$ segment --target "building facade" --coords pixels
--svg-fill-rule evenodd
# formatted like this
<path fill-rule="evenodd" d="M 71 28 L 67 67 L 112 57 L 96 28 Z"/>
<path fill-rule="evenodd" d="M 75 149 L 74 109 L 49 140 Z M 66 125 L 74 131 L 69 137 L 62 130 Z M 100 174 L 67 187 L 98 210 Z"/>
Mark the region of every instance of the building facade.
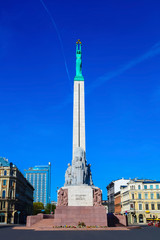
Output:
<path fill-rule="evenodd" d="M 51 183 L 51 164 L 49 161 L 48 165 L 38 166 L 33 167 L 28 169 L 29 170 L 25 170 L 25 176 L 27 180 L 31 183 L 35 190 L 34 191 L 34 202 L 42 202 L 46 207 L 47 203 L 50 203 L 50 199 Z"/>
<path fill-rule="evenodd" d="M 133 224 L 136 223 L 146 223 L 152 220 L 160 220 L 160 181 L 146 180 L 132 180 L 126 184 L 128 185 L 126 186 L 122 186 L 121 189 L 121 208 L 122 206 L 121 213 L 123 214 L 127 214 L 128 216 L 128 222 Z"/>
<path fill-rule="evenodd" d="M 25 223 L 26 219 L 27 216 L 32 214 L 33 204 L 33 193 L 34 189 L 30 183 L 24 178 L 23 174 L 19 171 L 17 167 L 11 163 L 9 163 L 7 159 L 0 157 L 0 223 Z"/>
<path fill-rule="evenodd" d="M 131 180 L 122 178 L 115 181 L 113 181 L 105 188 L 107 188 L 108 204 L 108 212 L 110 213 L 114 213 L 115 211 L 115 204 L 114 195 L 118 192 L 120 191 L 120 187 L 123 185 L 125 185 Z"/>
<path fill-rule="evenodd" d="M 108 213 L 108 200 L 102 200 L 102 204 L 105 208 L 106 209 L 106 213 Z"/>
<path fill-rule="evenodd" d="M 114 213 L 117 214 L 121 214 L 121 196 L 120 191 L 118 192 L 114 195 Z"/>

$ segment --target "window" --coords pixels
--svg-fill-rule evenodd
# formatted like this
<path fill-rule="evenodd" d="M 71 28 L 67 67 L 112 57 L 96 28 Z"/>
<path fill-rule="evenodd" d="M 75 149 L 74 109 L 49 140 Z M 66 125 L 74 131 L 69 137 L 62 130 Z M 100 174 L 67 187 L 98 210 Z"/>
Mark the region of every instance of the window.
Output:
<path fill-rule="evenodd" d="M 144 185 L 144 189 L 147 189 L 147 185 Z"/>
<path fill-rule="evenodd" d="M 6 198 L 5 197 L 6 193 L 5 195 L 5 190 L 3 190 L 2 194 L 2 198 Z"/>
<path fill-rule="evenodd" d="M 138 199 L 141 199 L 141 194 L 138 194 Z"/>
<path fill-rule="evenodd" d="M 4 171 L 4 176 L 6 176 L 7 175 L 7 171 L 5 169 Z"/>
<path fill-rule="evenodd" d="M 153 185 L 150 185 L 150 189 L 153 189 Z"/>
<path fill-rule="evenodd" d="M 10 186 L 14 186 L 14 181 L 12 179 L 10 182 Z"/>
<path fill-rule="evenodd" d="M 157 199 L 160 199 L 160 193 L 157 193 Z"/>
<path fill-rule="evenodd" d="M 155 208 L 154 204 L 151 204 L 151 209 L 154 210 L 155 210 Z"/>
<path fill-rule="evenodd" d="M 6 186 L 6 180 L 3 180 L 3 186 Z"/>
<path fill-rule="evenodd" d="M 148 199 L 148 193 L 145 193 L 145 199 Z"/>
<path fill-rule="evenodd" d="M 159 189 L 159 185 L 156 185 L 156 189 Z"/>
<path fill-rule="evenodd" d="M 10 198 L 14 197 L 13 196 L 13 192 L 11 188 L 10 193 Z"/>
<path fill-rule="evenodd" d="M 139 191 L 141 188 L 141 186 L 139 184 L 138 187 Z"/>
<path fill-rule="evenodd" d="M 134 194 L 132 194 L 132 199 L 134 199 Z"/>
<path fill-rule="evenodd" d="M 0 210 L 4 210 L 2 209 L 5 208 L 5 201 L 1 201 L 3 202 L 0 202 Z"/>
<path fill-rule="evenodd" d="M 134 204 L 130 204 L 130 210 L 133 210 L 134 208 Z"/>
<path fill-rule="evenodd" d="M 154 199 L 154 195 L 155 194 L 151 193 L 151 199 Z"/>
<path fill-rule="evenodd" d="M 149 210 L 149 205 L 147 204 L 145 204 L 145 209 L 148 210 Z"/>
<path fill-rule="evenodd" d="M 142 210 L 142 204 L 139 204 L 139 210 Z"/>
<path fill-rule="evenodd" d="M 159 211 L 160 209 L 160 204 L 157 204 L 157 207 Z"/>

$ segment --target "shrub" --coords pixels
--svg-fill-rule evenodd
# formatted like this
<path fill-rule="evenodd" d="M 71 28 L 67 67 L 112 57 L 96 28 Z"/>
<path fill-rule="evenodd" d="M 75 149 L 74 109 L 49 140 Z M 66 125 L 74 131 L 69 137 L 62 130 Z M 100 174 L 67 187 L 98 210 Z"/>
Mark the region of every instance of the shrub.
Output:
<path fill-rule="evenodd" d="M 83 222 L 78 222 L 78 227 L 86 227 L 86 224 Z"/>

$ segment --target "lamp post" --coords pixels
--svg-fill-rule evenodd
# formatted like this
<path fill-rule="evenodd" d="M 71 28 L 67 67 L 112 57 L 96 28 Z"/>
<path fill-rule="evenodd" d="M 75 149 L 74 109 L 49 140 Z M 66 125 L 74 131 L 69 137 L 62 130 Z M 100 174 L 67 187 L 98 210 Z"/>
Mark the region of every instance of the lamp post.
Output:
<path fill-rule="evenodd" d="M 52 210 L 51 201 L 51 162 L 49 162 L 49 197 L 50 211 L 50 215 Z"/>
<path fill-rule="evenodd" d="M 18 217 L 18 225 L 19 223 L 19 216 L 21 212 L 19 211 L 17 211 Z"/>
<path fill-rule="evenodd" d="M 50 215 L 52 211 L 52 209 L 51 198 L 49 197 L 50 210 Z"/>

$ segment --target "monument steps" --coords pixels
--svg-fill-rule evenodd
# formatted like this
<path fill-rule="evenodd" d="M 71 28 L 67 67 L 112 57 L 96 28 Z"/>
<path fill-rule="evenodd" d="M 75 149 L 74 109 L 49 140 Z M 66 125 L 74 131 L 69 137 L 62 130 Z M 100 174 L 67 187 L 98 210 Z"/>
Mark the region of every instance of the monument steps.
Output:
<path fill-rule="evenodd" d="M 33 228 L 38 228 L 45 227 L 43 228 L 48 227 L 52 227 L 53 229 L 54 223 L 54 219 L 43 219 L 32 225 Z"/>

